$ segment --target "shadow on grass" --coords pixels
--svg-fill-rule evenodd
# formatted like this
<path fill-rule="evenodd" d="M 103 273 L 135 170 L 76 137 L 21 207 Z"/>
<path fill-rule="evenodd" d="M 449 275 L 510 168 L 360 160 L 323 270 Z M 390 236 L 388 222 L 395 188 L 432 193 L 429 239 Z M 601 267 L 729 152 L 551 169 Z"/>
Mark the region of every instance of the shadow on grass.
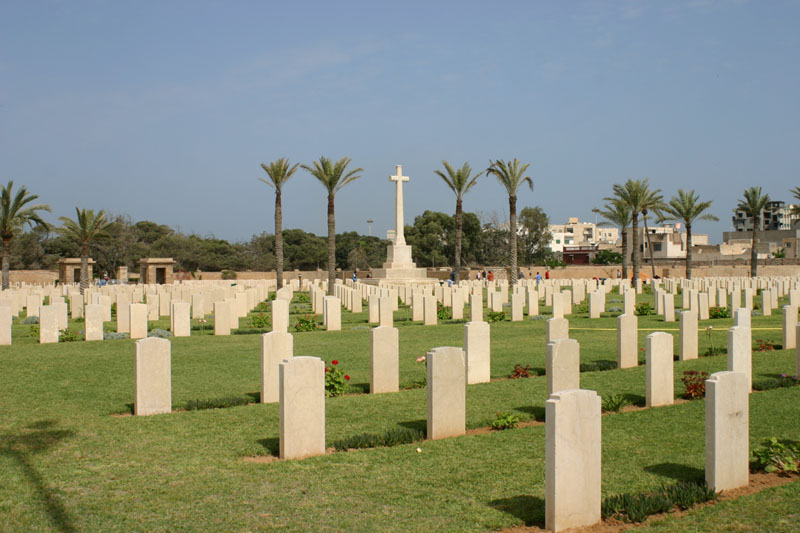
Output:
<path fill-rule="evenodd" d="M 629 393 L 622 395 L 629 403 L 635 406 L 641 407 L 646 406 L 646 398 L 645 396 Z"/>
<path fill-rule="evenodd" d="M 682 464 L 672 463 L 661 463 L 659 464 L 651 465 L 644 468 L 645 471 L 664 477 L 687 482 L 693 481 L 702 482 L 705 478 L 705 474 L 704 470 Z"/>
<path fill-rule="evenodd" d="M 544 422 L 546 417 L 545 412 L 545 406 L 521 406 L 513 408 L 516 411 L 532 415 L 533 419 L 540 422 Z"/>
<path fill-rule="evenodd" d="M 56 491 L 48 486 L 44 477 L 35 467 L 32 460 L 32 455 L 44 453 L 61 441 L 74 435 L 73 430 L 55 429 L 56 422 L 52 420 L 41 420 L 18 432 L 6 432 L 0 436 L 0 454 L 13 458 L 17 462 L 44 504 L 46 513 L 57 531 L 70 532 L 77 531 L 66 508 L 60 499 Z"/>
<path fill-rule="evenodd" d="M 523 521 L 525 526 L 535 526 L 541 528 L 545 528 L 545 501 L 541 498 L 528 495 L 521 495 L 513 497 L 494 500 L 489 502 L 489 506 L 496 510 L 504 512 L 513 516 Z"/>
<path fill-rule="evenodd" d="M 280 441 L 279 437 L 275 437 L 271 438 L 263 439 L 257 441 L 257 443 L 264 447 L 270 454 L 277 457 L 280 453 Z"/>
<path fill-rule="evenodd" d="M 253 403 L 260 403 L 260 391 L 258 392 L 250 392 L 245 394 L 245 396 L 250 398 L 251 399 Z"/>
<path fill-rule="evenodd" d="M 419 420 L 407 421 L 399 422 L 398 424 L 399 426 L 423 432 L 425 435 L 427 431 L 427 420 L 423 419 Z"/>
<path fill-rule="evenodd" d="M 363 383 L 350 383 L 348 386 L 348 394 L 358 394 L 360 393 L 365 394 L 369 393 L 370 384 L 365 382 Z"/>

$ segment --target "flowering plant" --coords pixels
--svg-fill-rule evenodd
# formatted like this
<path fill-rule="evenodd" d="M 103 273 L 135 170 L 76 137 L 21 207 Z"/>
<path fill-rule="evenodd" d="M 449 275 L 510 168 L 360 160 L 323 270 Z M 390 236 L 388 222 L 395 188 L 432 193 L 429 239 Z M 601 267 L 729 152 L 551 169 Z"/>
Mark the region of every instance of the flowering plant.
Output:
<path fill-rule="evenodd" d="M 325 394 L 329 397 L 340 396 L 344 394 L 348 387 L 348 381 L 350 380 L 350 376 L 344 373 L 338 366 L 338 360 L 333 359 L 330 366 L 325 366 Z"/>

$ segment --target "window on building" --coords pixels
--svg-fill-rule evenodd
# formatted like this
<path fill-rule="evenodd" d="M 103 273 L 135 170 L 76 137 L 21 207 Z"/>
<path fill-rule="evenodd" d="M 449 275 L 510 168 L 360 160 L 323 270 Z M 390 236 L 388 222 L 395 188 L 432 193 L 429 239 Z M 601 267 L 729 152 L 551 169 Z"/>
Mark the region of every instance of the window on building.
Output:
<path fill-rule="evenodd" d="M 660 252 L 662 248 L 662 247 L 661 243 L 655 243 L 654 245 L 653 243 L 653 248 L 654 252 Z"/>

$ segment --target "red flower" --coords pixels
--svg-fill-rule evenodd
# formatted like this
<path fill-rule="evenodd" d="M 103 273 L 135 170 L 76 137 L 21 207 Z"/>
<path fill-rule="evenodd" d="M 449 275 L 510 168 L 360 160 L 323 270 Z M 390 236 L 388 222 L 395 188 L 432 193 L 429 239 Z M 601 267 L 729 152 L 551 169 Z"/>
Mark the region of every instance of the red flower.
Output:
<path fill-rule="evenodd" d="M 344 377 L 346 380 L 350 380 L 350 376 L 349 375 L 345 375 Z"/>
<path fill-rule="evenodd" d="M 330 369 L 327 367 L 325 369 L 326 374 L 327 373 L 328 373 Z"/>
<path fill-rule="evenodd" d="M 338 365 L 338 360 L 333 360 L 332 363 L 334 365 Z"/>

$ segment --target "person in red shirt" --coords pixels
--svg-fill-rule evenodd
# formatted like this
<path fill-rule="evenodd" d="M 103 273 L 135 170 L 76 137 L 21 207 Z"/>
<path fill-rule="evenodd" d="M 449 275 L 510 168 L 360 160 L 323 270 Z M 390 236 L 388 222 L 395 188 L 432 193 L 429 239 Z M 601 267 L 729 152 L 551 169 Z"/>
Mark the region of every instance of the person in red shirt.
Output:
<path fill-rule="evenodd" d="M 550 272 L 548 268 L 545 273 L 545 279 L 550 279 Z"/>
<path fill-rule="evenodd" d="M 493 271 L 490 270 L 488 274 L 488 281 L 494 281 L 494 276 Z"/>

